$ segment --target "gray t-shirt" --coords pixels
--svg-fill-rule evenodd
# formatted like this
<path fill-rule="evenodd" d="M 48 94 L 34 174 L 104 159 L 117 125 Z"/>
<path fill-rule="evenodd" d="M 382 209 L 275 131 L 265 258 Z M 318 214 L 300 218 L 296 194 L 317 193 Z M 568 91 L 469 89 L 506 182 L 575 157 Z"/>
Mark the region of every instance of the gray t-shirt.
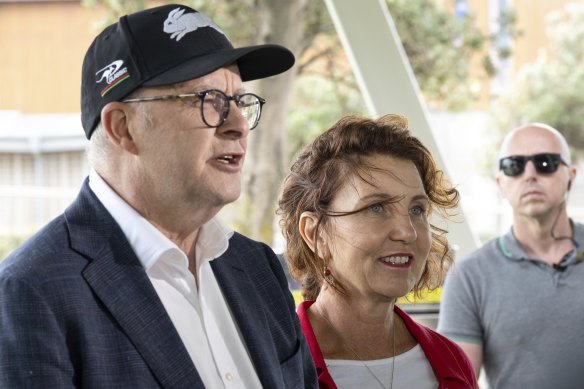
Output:
<path fill-rule="evenodd" d="M 517 241 L 511 231 L 503 236 L 489 242 L 457 263 L 445 282 L 441 304 L 438 331 L 453 340 L 480 344 L 483 348 L 483 364 L 490 387 L 508 389 L 559 389 L 584 388 L 584 225 L 574 223 L 575 240 L 580 247 L 564 257 L 560 267 L 553 267 L 541 261 L 529 257 Z"/>

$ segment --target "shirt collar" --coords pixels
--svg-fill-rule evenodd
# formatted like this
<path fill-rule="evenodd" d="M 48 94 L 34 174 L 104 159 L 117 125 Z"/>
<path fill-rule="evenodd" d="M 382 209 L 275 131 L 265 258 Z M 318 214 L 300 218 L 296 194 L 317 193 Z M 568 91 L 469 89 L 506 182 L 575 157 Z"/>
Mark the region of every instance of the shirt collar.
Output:
<path fill-rule="evenodd" d="M 514 260 L 525 260 L 532 259 L 517 240 L 511 227 L 506 234 L 498 238 L 498 245 L 506 258 Z M 577 253 L 584 250 L 584 225 L 578 223 L 574 223 L 570 218 L 570 222 L 574 230 L 574 240 L 577 247 L 571 252 L 566 260 L 571 263 L 572 256 L 576 257 Z"/>
<path fill-rule="evenodd" d="M 507 233 L 503 236 L 499 237 L 498 242 L 499 247 L 503 253 L 507 258 L 517 260 L 528 259 L 529 257 L 527 253 L 519 243 L 514 234 L 512 226 Z"/>
<path fill-rule="evenodd" d="M 201 227 L 196 245 L 196 249 L 197 267 L 199 268 L 205 262 L 210 261 L 220 256 L 227 250 L 230 239 L 234 232 L 231 228 L 218 217 L 216 216 Z"/>
<path fill-rule="evenodd" d="M 89 176 L 89 186 L 120 227 L 142 265 L 147 271 L 161 258 L 167 253 L 177 251 L 184 254 L 180 248 L 126 202 L 103 180 L 95 170 L 91 169 Z M 233 230 L 228 227 L 219 217 L 215 216 L 208 222 L 201 227 L 196 246 L 196 257 L 203 259 L 198 261 L 199 267 L 202 262 L 211 260 L 219 256 L 227 250 L 229 238 L 233 235 Z"/>

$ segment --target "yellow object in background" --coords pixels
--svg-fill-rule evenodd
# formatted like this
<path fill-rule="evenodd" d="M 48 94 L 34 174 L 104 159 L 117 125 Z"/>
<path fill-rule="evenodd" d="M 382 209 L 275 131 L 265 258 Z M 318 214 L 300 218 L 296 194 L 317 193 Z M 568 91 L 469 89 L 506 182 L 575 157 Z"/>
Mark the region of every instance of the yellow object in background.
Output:
<path fill-rule="evenodd" d="M 409 293 L 409 294 L 403 297 L 398 299 L 398 305 L 417 304 L 439 304 L 441 299 L 442 292 L 442 288 L 435 289 L 437 290 L 423 292 L 421 298 L 415 298 L 413 293 Z M 293 294 L 296 305 L 303 301 L 302 295 L 300 290 L 292 290 L 292 294 Z"/>

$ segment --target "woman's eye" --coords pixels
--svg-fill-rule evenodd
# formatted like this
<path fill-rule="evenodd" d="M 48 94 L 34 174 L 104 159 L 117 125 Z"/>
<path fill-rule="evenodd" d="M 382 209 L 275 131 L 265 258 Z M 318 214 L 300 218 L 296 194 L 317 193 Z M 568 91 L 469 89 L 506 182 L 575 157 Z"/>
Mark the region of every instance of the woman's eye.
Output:
<path fill-rule="evenodd" d="M 384 209 L 383 205 L 379 204 L 374 204 L 369 207 L 372 212 L 377 213 L 381 213 Z"/>
<path fill-rule="evenodd" d="M 410 211 L 411 214 L 417 216 L 425 214 L 425 208 L 421 206 L 415 206 L 411 208 Z"/>

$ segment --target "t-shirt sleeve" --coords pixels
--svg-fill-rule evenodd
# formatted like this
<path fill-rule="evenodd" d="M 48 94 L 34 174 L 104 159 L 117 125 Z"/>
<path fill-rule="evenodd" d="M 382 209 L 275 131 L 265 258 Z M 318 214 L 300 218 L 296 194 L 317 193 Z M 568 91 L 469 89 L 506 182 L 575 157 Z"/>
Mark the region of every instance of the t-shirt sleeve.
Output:
<path fill-rule="evenodd" d="M 462 260 L 455 265 L 447 277 L 443 288 L 443 292 L 441 300 L 439 318 L 437 331 L 454 341 L 482 344 L 483 334 L 483 329 L 480 312 L 479 295 L 480 290 L 477 282 L 480 275 L 472 268 L 477 264 L 472 260 Z"/>

